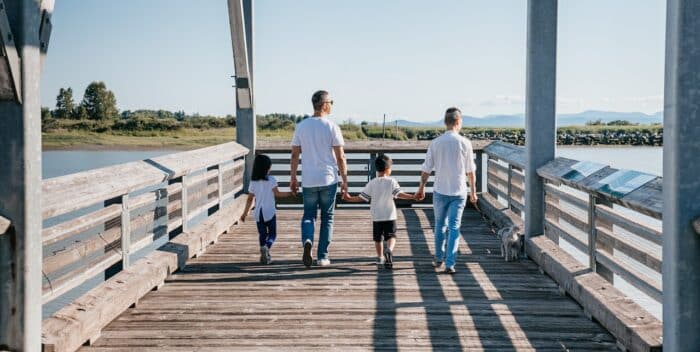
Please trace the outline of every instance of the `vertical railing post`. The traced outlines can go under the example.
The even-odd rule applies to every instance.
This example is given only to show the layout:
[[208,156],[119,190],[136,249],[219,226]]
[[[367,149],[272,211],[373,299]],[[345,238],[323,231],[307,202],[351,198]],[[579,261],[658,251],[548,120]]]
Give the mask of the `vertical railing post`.
[[121,197],[121,204],[122,208],[121,217],[121,239],[122,261],[122,268],[125,269],[130,266],[131,242],[131,229],[130,225],[131,221],[130,213],[129,200],[129,196],[130,195],[126,194]]
[[483,163],[483,151],[481,150],[477,150],[476,153],[476,160],[475,162],[477,167],[476,170],[476,188],[478,193],[483,192],[483,169],[482,171]]
[[700,173],[700,144],[697,139],[700,134],[700,50],[700,2],[692,0],[667,0],[664,118],[663,176],[663,346],[665,351],[682,351],[697,348],[700,344],[700,259],[700,238],[693,229],[692,221],[700,215],[700,183],[697,178]]
[[42,173],[40,97],[41,65],[40,25],[41,21],[40,1],[33,0],[4,1],[0,14],[2,37],[0,41],[0,88],[0,156],[2,163],[0,169],[0,215],[12,223],[8,234],[0,236],[0,349],[15,351],[39,351],[41,346],[42,292],[42,218],[41,205]]
[[525,232],[526,238],[543,234],[545,205],[544,198],[543,179],[537,175],[537,169],[553,159],[555,155],[555,111],[556,77],[557,9],[558,0],[528,0],[527,35],[526,102],[526,139],[525,192]]
[[513,208],[512,203],[512,180],[513,168],[511,164],[508,164],[507,186],[507,205],[508,209],[512,209]]
[[596,257],[596,245],[597,241],[596,222],[596,218],[595,213],[597,201],[597,197],[593,194],[589,194],[588,211],[588,223],[589,227],[588,236],[588,246],[589,266],[592,272],[597,272],[596,265],[597,262]]
[[182,232],[186,232],[189,230],[188,221],[189,213],[188,188],[188,175],[184,175],[179,179],[182,185],[181,198],[182,196],[181,204],[182,228]]
[[218,176],[217,180],[218,184],[218,207],[219,211],[224,208],[223,207],[224,188],[223,179],[223,171],[222,164],[218,164],[217,168],[218,170]]
[[368,182],[376,177],[376,172],[375,161],[377,157],[377,153],[373,151],[370,155],[368,167]]

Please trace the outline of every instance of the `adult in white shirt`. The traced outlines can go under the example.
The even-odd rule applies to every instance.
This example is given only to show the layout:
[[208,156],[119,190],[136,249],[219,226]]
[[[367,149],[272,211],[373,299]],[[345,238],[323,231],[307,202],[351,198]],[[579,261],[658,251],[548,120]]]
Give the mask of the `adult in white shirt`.
[[[444,121],[446,128],[446,132],[431,142],[428,148],[422,170],[420,185],[416,195],[418,199],[425,199],[425,187],[430,175],[434,170],[435,174],[433,189],[433,203],[435,222],[435,260],[433,265],[438,268],[445,264],[445,272],[454,274],[459,242],[461,236],[460,231],[462,214],[465,207],[467,195],[472,203],[477,203],[475,180],[476,168],[471,141],[459,134],[462,126],[462,120],[461,111],[457,108],[452,107],[446,110]],[[469,193],[466,185],[468,179],[469,185]]]
[[344,142],[340,128],[329,119],[333,103],[328,92],[321,90],[313,93],[312,100],[314,114],[300,122],[296,127],[292,141],[292,151],[290,175],[291,179],[290,184],[291,191],[296,194],[298,190],[297,171],[300,154],[303,154],[302,163],[302,188],[304,211],[301,223],[301,237],[304,250],[302,260],[305,266],[310,267],[314,261],[311,254],[314,237],[316,216],[319,208],[321,212],[321,220],[319,234],[319,242],[317,248],[317,265],[322,266],[330,265],[329,253],[328,249],[332,240],[334,211],[336,196],[338,188],[338,172],[342,178],[341,189],[343,194],[347,192],[347,180],[346,163],[343,146]]

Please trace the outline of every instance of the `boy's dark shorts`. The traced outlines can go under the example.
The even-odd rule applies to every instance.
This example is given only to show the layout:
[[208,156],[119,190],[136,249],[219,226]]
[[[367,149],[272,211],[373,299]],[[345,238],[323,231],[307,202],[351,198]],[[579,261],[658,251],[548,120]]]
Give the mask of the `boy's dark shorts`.
[[376,242],[382,242],[382,237],[386,240],[396,237],[396,233],[397,229],[396,220],[390,220],[388,221],[377,221],[373,222],[373,240]]

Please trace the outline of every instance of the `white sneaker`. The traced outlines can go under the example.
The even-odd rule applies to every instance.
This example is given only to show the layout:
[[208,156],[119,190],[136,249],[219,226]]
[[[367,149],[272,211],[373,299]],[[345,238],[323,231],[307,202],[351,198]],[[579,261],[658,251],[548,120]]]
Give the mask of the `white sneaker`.
[[331,263],[330,259],[321,259],[317,261],[317,265],[322,267],[327,266],[329,266]]
[[376,260],[376,264],[377,266],[381,266],[385,264],[385,258],[383,257],[378,257]]

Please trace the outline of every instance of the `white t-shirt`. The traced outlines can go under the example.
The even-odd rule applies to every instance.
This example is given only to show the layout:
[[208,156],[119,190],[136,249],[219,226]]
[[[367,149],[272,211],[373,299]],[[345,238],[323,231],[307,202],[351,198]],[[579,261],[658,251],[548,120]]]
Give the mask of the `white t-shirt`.
[[272,176],[268,176],[268,180],[258,180],[250,182],[248,193],[255,195],[255,209],[254,211],[256,223],[261,220],[260,216],[262,211],[262,218],[264,222],[270,221],[276,215],[275,202],[275,197],[273,189],[278,186],[276,179]]
[[297,125],[294,134],[292,141],[292,146],[300,146],[302,154],[302,187],[314,187],[327,186],[338,182],[338,166],[332,147],[344,145],[344,140],[340,128],[326,116],[322,118],[316,117],[308,117]]
[[464,137],[453,131],[449,131],[432,141],[428,148],[424,162],[422,165],[422,171],[428,173],[435,171],[435,177],[433,191],[443,195],[454,196],[467,196],[466,173],[477,171],[471,142]]
[[370,202],[370,210],[373,221],[388,221],[397,219],[397,212],[394,200],[397,195],[401,190],[398,182],[394,178],[382,176],[373,179],[368,183],[366,185],[359,195],[363,199]]

